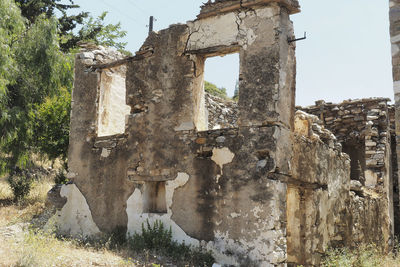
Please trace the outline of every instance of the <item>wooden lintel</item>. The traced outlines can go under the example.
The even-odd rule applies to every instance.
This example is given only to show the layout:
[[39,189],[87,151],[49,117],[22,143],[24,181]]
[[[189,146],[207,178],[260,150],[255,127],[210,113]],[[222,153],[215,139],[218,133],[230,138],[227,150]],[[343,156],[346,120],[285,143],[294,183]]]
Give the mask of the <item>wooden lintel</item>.
[[120,66],[125,64],[129,62],[135,61],[139,61],[149,57],[152,55],[153,55],[153,51],[146,51],[146,52],[138,54],[134,56],[129,57],[119,60],[108,63],[99,64],[91,65],[90,68],[95,69],[108,69]]
[[235,44],[228,46],[224,45],[212,47],[196,50],[189,50],[185,51],[185,54],[194,54],[201,55],[205,57],[223,56],[225,55],[239,52],[240,48],[239,44]]

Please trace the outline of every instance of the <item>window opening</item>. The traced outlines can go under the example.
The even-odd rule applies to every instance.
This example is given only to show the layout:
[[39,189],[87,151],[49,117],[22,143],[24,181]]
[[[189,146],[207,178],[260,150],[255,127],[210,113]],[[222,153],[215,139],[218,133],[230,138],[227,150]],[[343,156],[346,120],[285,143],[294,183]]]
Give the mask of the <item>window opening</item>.
[[98,136],[109,136],[117,134],[121,134],[125,132],[125,117],[130,114],[130,106],[126,105],[126,86],[125,82],[126,78],[126,66],[121,66],[116,68],[103,70],[100,74],[99,99],[98,122]]
[[208,130],[227,128],[233,128],[237,127],[237,122],[238,112],[237,103],[239,96],[239,72],[240,66],[239,53],[229,54],[229,55],[206,58],[204,66],[204,79],[203,86],[205,93],[205,103],[207,111],[208,122],[207,124]]

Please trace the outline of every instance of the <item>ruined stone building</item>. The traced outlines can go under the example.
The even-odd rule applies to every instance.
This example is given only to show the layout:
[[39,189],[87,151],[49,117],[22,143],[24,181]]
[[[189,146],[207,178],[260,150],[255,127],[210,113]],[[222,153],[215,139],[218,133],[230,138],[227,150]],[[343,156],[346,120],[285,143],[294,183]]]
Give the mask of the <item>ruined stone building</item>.
[[[398,157],[399,116],[398,112],[400,85],[395,82],[396,104],[390,107],[387,99],[378,98],[357,100],[334,104],[321,101],[308,108],[295,107],[295,47],[293,26],[289,16],[300,11],[297,0],[216,0],[204,4],[196,20],[151,33],[135,56],[127,58],[116,52],[100,47],[84,50],[76,56],[75,81],[72,104],[69,167],[71,183],[62,187],[60,194],[67,199],[55,216],[60,232],[76,236],[91,236],[123,228],[130,234],[141,231],[142,222],[159,220],[172,229],[174,240],[206,248],[212,251],[218,263],[230,266],[255,266],[318,265],[328,247],[345,246],[354,247],[363,242],[372,242],[390,250],[399,218]],[[238,52],[240,56],[240,93],[238,103],[225,102],[204,93],[204,63],[207,58]],[[391,1],[394,78],[400,80],[399,64],[400,2]]]

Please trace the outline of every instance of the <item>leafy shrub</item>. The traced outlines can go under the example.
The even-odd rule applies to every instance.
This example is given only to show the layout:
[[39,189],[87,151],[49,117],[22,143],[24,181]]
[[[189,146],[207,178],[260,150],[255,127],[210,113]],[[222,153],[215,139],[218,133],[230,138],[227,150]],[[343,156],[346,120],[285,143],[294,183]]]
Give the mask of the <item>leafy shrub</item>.
[[146,226],[142,223],[142,233],[140,234],[136,233],[132,236],[128,238],[128,244],[129,248],[138,253],[145,251],[154,251],[165,256],[170,257],[175,261],[180,262],[184,262],[192,266],[211,266],[215,262],[213,257],[210,252],[206,251],[199,247],[195,247],[189,246],[184,243],[180,244],[172,239],[172,228],[166,229],[161,221],[156,221],[152,227],[147,219]]
[[17,168],[8,178],[8,182],[13,192],[15,201],[20,201],[28,195],[32,187],[33,180],[27,172]]
[[58,171],[58,172],[54,178],[55,185],[56,184],[58,185],[63,184],[67,184],[69,181],[69,179],[67,178],[64,170],[62,170]]
[[208,93],[214,96],[221,97],[219,98],[228,99],[229,97],[227,95],[226,89],[222,87],[223,88],[218,88],[215,84],[205,81],[204,86],[204,90]]
[[35,145],[38,151],[39,152],[48,156],[51,161],[60,158],[66,161],[69,142],[69,127],[70,121],[71,99],[71,93],[65,88],[60,88],[58,94],[47,98],[40,105],[36,105],[36,109],[30,113],[30,119],[34,125]]
[[147,219],[147,230],[142,223],[142,234],[135,233],[132,237],[130,244],[131,244],[131,248],[135,251],[139,251],[147,249],[150,250],[157,250],[169,249],[169,248],[173,242],[172,239],[172,231],[170,228],[169,230],[165,229],[163,223],[157,220],[152,227]]

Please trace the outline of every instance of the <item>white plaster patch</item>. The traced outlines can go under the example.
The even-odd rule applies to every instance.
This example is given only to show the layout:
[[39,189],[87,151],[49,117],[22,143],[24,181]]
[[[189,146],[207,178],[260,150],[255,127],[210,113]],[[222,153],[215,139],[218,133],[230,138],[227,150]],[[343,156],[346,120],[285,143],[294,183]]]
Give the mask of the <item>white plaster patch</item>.
[[393,44],[392,43],[391,48],[392,57],[396,56],[400,50],[399,46],[397,44]]
[[182,131],[193,130],[194,128],[194,123],[192,122],[184,122],[179,125],[179,126],[174,128],[175,131]]
[[400,94],[395,94],[395,98],[394,96],[395,100],[395,103],[400,103]]
[[58,228],[61,233],[75,237],[87,237],[96,235],[100,233],[99,229],[93,220],[90,209],[87,203],[85,198],[75,184],[69,184],[67,185],[63,185],[60,193],[61,197],[67,197],[67,202],[63,208],[54,215],[52,220]]
[[105,148],[102,149],[101,157],[106,158],[109,156],[111,151]]
[[263,211],[262,210],[259,206],[255,206],[251,211],[252,211],[255,218],[260,218],[259,213]]
[[[239,238],[231,239],[229,229],[225,231],[215,230],[214,233],[215,238],[213,242],[207,242],[207,248],[213,252],[217,262],[221,262],[225,265],[231,265],[238,266],[237,258],[241,256],[248,256],[250,260],[257,264],[257,266],[280,266],[286,259],[286,229],[281,225],[280,216],[282,207],[278,197],[274,195],[273,199],[268,200],[268,214],[265,214],[267,206],[262,205],[256,206],[250,211],[250,217],[254,216],[258,220],[250,219],[246,230],[247,238]],[[287,190],[286,185],[279,183],[273,183],[277,192],[283,192]],[[229,251],[235,251],[235,255],[231,257],[223,253]],[[248,229],[254,229],[251,235]]]
[[167,214],[143,213],[143,198],[142,194],[139,189],[135,189],[134,193],[130,197],[127,202],[127,207],[126,211],[128,216],[128,222],[127,226],[128,230],[127,235],[131,235],[135,233],[141,233],[142,229],[142,224],[147,224],[147,221],[152,225],[158,220],[162,222],[167,229],[171,227],[173,239],[178,242],[182,243],[183,242],[188,245],[199,246],[201,242],[189,236],[171,219],[172,215],[172,209],[173,197],[174,191],[178,188],[183,186],[187,183],[189,179],[189,175],[185,173],[178,173],[177,178],[174,180],[166,182],[166,194]]
[[366,170],[365,173],[365,185],[366,187],[370,187],[374,188],[376,186],[378,179],[378,178],[377,174],[370,170]]
[[233,218],[237,218],[241,216],[241,214],[237,213],[232,213],[229,215]]
[[235,155],[235,154],[230,151],[229,148],[225,147],[221,149],[219,148],[213,148],[213,154],[211,158],[217,165],[219,165],[221,172],[221,176],[223,173],[223,165],[230,163],[231,163]]
[[236,22],[236,15],[233,13],[228,13],[222,15],[194,21],[195,22],[189,22],[188,25],[191,33],[188,44],[188,50],[198,50],[218,46],[228,46],[236,42],[238,34],[238,28]]
[[396,94],[400,94],[400,81],[394,81],[393,85],[394,89],[394,93]]
[[391,43],[394,44],[400,42],[400,34],[392,37],[391,38]]
[[[258,24],[265,22],[266,19],[276,16],[279,9],[267,7],[257,9],[257,12],[241,12],[237,14],[233,12],[198,20],[191,22],[187,22],[190,29],[190,37],[188,41],[188,50],[199,50],[212,47],[237,45],[238,43],[244,50],[249,45],[253,44],[257,40],[257,35],[252,28],[258,26]],[[251,25],[247,25],[246,21],[250,21]]]

